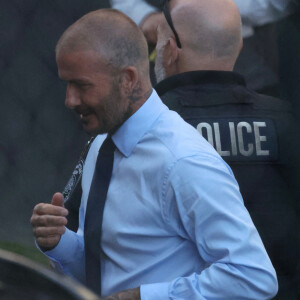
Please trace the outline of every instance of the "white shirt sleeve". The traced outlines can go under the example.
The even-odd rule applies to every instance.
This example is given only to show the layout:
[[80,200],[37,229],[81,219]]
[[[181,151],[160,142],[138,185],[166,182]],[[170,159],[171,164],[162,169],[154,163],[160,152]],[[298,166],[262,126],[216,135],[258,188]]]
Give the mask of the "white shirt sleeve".
[[[168,178],[168,183],[164,192],[165,197],[163,202],[165,221],[178,235],[194,244],[201,258],[206,264],[205,268],[186,277],[179,277],[170,282],[147,284],[141,286],[141,300],[192,299],[202,300],[217,299],[262,299],[271,299],[276,295],[278,287],[276,273],[268,256],[259,235],[243,202],[238,185],[230,168],[222,160],[212,156],[205,156],[193,156],[179,160],[173,167]],[[180,267],[180,259],[177,266]]]
[[284,17],[292,13],[297,5],[295,0],[234,0],[240,12],[244,25],[257,26],[263,25],[269,23],[275,22]]
[[[252,35],[253,31],[252,26],[259,26],[277,21],[287,16],[292,13],[297,5],[295,0],[234,0],[241,14],[243,23],[242,34],[244,38]],[[148,15],[157,11],[157,9],[149,4],[144,0],[110,0],[111,5],[112,7],[121,11],[127,15],[138,25],[140,25],[144,18]]]
[[124,13],[128,16],[138,25],[140,25],[144,18],[148,15],[157,11],[157,9],[143,0],[110,0],[110,1],[112,8],[117,9]]

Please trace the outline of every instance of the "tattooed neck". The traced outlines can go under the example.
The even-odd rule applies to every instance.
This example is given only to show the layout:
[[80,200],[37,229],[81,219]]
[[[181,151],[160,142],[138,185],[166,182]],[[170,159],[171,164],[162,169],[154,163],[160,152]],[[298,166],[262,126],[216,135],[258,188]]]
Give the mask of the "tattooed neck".
[[130,94],[129,98],[133,104],[134,103],[142,100],[145,101],[148,99],[152,92],[152,88],[151,88],[143,94],[142,91],[141,83],[139,81],[136,86],[132,91],[131,96]]
[[144,99],[147,100],[150,96],[152,93],[152,88],[150,88],[144,95]]

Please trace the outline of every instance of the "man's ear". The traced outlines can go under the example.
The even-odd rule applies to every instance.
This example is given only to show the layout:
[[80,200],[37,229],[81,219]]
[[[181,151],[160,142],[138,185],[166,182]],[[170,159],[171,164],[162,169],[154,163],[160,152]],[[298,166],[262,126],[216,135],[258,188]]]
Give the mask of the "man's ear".
[[174,64],[177,62],[179,54],[179,50],[177,47],[177,45],[175,39],[172,37],[170,37],[167,42],[165,46],[164,53],[164,60],[166,64],[166,67],[170,67],[169,68],[173,66],[174,68]]
[[122,89],[127,96],[131,94],[133,89],[134,89],[137,84],[139,80],[138,72],[136,68],[132,66],[126,66],[121,72],[121,83]]

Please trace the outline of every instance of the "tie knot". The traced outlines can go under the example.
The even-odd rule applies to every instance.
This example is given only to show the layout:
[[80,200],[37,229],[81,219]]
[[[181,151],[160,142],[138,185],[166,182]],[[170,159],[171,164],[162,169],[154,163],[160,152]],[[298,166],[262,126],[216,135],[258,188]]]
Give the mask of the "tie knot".
[[111,137],[109,136],[107,136],[100,148],[99,153],[99,154],[104,155],[108,155],[113,154],[113,153],[116,148],[116,147]]

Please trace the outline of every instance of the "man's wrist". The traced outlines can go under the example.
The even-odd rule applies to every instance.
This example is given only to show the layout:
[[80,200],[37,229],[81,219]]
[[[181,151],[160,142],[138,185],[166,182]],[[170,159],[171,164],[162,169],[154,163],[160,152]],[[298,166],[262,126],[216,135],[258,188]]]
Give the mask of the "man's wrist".
[[140,288],[138,287],[139,288],[131,289],[119,292],[103,298],[100,299],[103,300],[140,300]]

